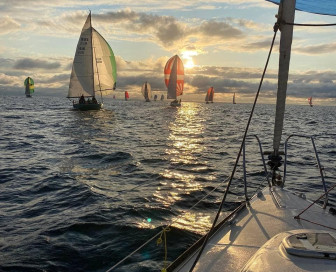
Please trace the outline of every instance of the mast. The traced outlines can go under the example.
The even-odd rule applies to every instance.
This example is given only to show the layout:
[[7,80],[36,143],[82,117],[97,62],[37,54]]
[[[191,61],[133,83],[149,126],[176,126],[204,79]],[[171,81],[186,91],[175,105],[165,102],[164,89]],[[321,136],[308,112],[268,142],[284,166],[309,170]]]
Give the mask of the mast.
[[101,86],[100,80],[98,67],[97,62],[96,53],[94,45],[93,33],[93,29],[91,19],[91,10],[90,13],[90,29],[91,39],[92,57],[92,64],[93,88],[93,95],[95,98],[95,83],[94,66],[94,60],[96,64],[96,69],[98,80],[99,89],[101,96],[101,100],[103,103],[103,100]]
[[92,85],[93,91],[94,97],[95,95],[95,90],[94,86],[95,86],[94,82],[95,78],[94,77],[94,64],[93,47],[93,33],[92,29],[91,14],[91,9],[89,15],[90,21],[89,19],[90,25],[91,46],[92,62],[92,80],[93,78],[92,83],[93,81]]
[[279,7],[278,16],[278,21],[280,25],[281,36],[280,41],[279,64],[278,81],[277,99],[276,106],[276,112],[274,129],[273,150],[273,155],[271,158],[271,165],[274,171],[280,166],[281,157],[279,155],[279,150],[283,126],[286,99],[286,95],[290,61],[291,49],[293,33],[293,26],[285,24],[282,22],[294,23],[295,12],[295,8],[296,0],[281,0]]

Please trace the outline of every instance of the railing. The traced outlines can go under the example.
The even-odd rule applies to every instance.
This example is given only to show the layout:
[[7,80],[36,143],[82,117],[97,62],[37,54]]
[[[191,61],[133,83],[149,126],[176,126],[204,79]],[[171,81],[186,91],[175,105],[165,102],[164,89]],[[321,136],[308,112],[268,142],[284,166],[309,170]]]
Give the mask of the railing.
[[[264,169],[267,181],[270,187],[269,175],[268,174],[267,168],[264,157],[263,152],[262,146],[260,140],[257,135],[250,135],[252,136],[248,136],[247,138],[251,137],[255,137],[258,143],[261,157],[263,164]],[[244,187],[245,197],[246,201],[248,201],[247,188],[246,171],[246,162],[245,149],[245,145],[246,143],[244,141],[243,150],[243,164],[244,182]]]
[[324,169],[321,165],[318,154],[316,148],[314,140],[315,139],[311,136],[301,135],[295,134],[289,135],[285,142],[285,153],[284,170],[283,181],[283,185],[285,184],[287,169],[287,156],[288,142],[290,138],[295,137],[306,138],[311,140],[313,147],[315,155],[315,156],[318,166],[320,172],[321,178],[322,183],[325,194],[325,199],[323,207],[323,209],[325,209],[327,205],[328,201],[328,191],[325,183],[323,171]]
[[[323,209],[325,209],[328,203],[328,193],[326,183],[325,183],[323,171],[324,169],[321,165],[314,140],[315,139],[311,136],[292,134],[286,139],[285,144],[285,153],[284,170],[282,186],[284,186],[286,178],[287,170],[287,158],[288,142],[290,138],[294,137],[298,137],[310,139],[312,143],[315,155],[315,156],[320,173],[324,192],[325,192],[325,200],[323,205]],[[272,154],[267,152],[263,152],[262,147],[260,140],[257,135],[251,135],[248,137],[255,137],[258,143],[264,169],[269,186],[271,186],[270,184],[269,177],[266,164],[265,162],[264,155],[270,154]],[[245,144],[247,143],[244,143],[243,148],[243,164],[244,182],[244,186],[245,198],[248,203],[247,189],[246,170]]]

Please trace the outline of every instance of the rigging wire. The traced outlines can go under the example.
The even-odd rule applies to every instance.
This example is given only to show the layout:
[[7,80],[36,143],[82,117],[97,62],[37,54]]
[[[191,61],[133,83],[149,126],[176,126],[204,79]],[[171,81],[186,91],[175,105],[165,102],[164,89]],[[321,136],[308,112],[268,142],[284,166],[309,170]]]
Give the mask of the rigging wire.
[[306,208],[301,212],[298,215],[294,216],[294,220],[295,219],[306,221],[310,223],[325,227],[326,228],[334,230],[336,230],[336,228],[331,227],[315,222],[311,221],[307,219],[305,219],[301,217],[300,216],[310,208],[322,198],[335,188],[336,188],[336,184],[329,188],[329,190],[323,194],[317,199],[313,202]]
[[244,134],[242,142],[239,150],[233,170],[228,183],[221,203],[218,209],[218,211],[214,220],[212,226],[210,230],[207,234],[205,238],[201,248],[196,258],[189,271],[190,272],[192,272],[196,265],[200,257],[203,252],[208,240],[211,235],[216,224],[223,206],[227,196],[234,175],[238,164],[247,135],[248,130],[253,116],[254,111],[257,101],[261,88],[265,74],[267,69],[271,54],[274,44],[277,32],[279,28],[279,23],[277,22],[274,26],[274,34],[269,52],[267,59],[257,92],[255,98],[254,102],[249,118]]

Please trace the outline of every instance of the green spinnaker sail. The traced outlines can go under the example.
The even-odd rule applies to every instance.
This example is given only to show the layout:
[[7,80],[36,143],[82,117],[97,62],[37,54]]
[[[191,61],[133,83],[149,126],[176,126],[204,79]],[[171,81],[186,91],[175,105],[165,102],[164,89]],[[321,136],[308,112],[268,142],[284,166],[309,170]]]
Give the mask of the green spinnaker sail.
[[27,77],[24,82],[25,90],[25,94],[28,95],[32,95],[30,94],[34,93],[34,81],[31,77]]

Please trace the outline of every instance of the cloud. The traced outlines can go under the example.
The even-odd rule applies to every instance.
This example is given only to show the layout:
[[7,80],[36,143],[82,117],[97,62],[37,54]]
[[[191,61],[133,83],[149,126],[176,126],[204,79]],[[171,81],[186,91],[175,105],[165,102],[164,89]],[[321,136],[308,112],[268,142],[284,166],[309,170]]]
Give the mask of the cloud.
[[304,46],[294,47],[293,50],[296,53],[301,54],[314,55],[325,54],[329,54],[335,52],[336,52],[336,42],[332,43],[328,43],[315,45],[308,46]]
[[216,37],[226,39],[240,39],[244,37],[244,35],[242,31],[237,28],[233,27],[233,26],[226,22],[220,22],[212,20],[211,21],[207,21],[203,22],[200,26],[195,28],[194,33],[198,33],[199,32],[203,34],[204,36],[209,37]]
[[14,69],[25,70],[30,69],[44,69],[51,70],[55,69],[60,68],[61,64],[58,62],[49,62],[44,60],[40,60],[28,58],[24,58],[16,61],[13,66]]
[[0,20],[0,35],[2,35],[15,32],[16,31],[20,30],[20,23],[19,23],[12,18],[8,16],[6,16]]

